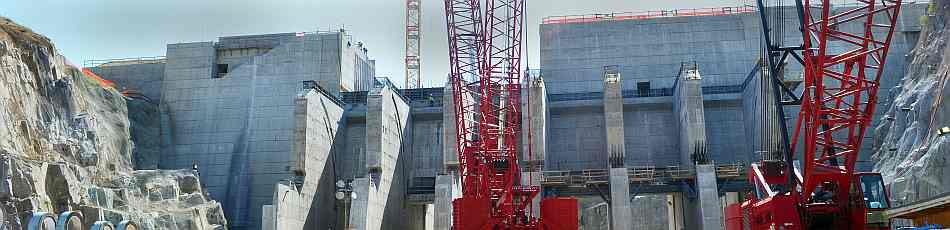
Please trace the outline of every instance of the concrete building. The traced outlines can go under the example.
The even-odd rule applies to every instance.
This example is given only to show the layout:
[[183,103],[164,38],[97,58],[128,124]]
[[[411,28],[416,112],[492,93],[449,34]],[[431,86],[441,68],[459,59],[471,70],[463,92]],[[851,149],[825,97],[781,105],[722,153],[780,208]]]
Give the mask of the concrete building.
[[[372,61],[360,43],[351,42],[345,31],[224,37],[215,42],[170,44],[161,71],[120,71],[117,65],[100,65],[95,71],[106,79],[159,78],[160,91],[137,85],[147,95],[160,95],[163,124],[162,167],[181,168],[197,164],[213,198],[223,201],[232,229],[289,228],[423,229],[424,225],[447,230],[451,223],[451,200],[459,195],[450,88],[395,89],[387,80],[374,78]],[[758,87],[754,66],[760,54],[761,34],[758,15],[749,7],[726,7],[704,16],[686,16],[689,11],[674,11],[649,17],[624,14],[545,18],[541,26],[541,76],[530,79],[526,91],[533,93],[524,111],[529,111],[533,148],[529,151],[543,171],[536,181],[526,181],[544,186],[544,195],[576,196],[581,199],[581,221],[589,230],[613,226],[628,229],[721,229],[722,206],[741,200],[741,192],[747,191],[744,165],[758,159],[758,147],[750,142],[762,115],[756,113]],[[921,14],[923,6],[906,6],[892,47],[889,72],[903,72],[903,54],[914,45],[917,30],[910,19]],[[882,81],[882,93],[897,82]],[[799,75],[791,68],[785,76]],[[139,65],[120,65],[131,70]],[[888,96],[879,103],[889,103]]]
[[[135,87],[146,95],[154,95],[159,98],[163,124],[161,168],[190,168],[196,164],[211,196],[225,203],[225,210],[233,229],[261,229],[261,205],[272,204],[274,185],[279,181],[296,180],[291,165],[294,160],[291,147],[294,130],[294,99],[304,81],[311,81],[324,88],[335,97],[342,91],[368,90],[374,87],[374,61],[368,58],[366,48],[342,30],[308,33],[294,33],[222,37],[216,42],[201,42],[169,44],[163,64],[141,64],[113,62],[97,66],[92,70],[121,85]],[[156,88],[155,79],[159,79],[160,87]],[[141,87],[132,83],[144,82]]]

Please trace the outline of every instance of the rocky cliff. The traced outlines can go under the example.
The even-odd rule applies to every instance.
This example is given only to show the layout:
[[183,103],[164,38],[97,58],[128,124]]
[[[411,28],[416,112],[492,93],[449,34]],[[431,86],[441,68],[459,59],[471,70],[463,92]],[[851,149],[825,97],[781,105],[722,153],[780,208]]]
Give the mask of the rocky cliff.
[[49,224],[43,221],[68,220],[70,226],[90,227],[98,221],[108,221],[122,229],[131,221],[140,229],[224,229],[226,225],[219,203],[207,198],[194,169],[133,171],[133,142],[131,138],[126,98],[105,81],[88,71],[83,71],[68,64],[47,38],[0,16],[0,176],[7,179],[0,181],[0,229],[27,229],[27,225],[42,226]]
[[936,0],[927,8],[927,16],[921,17],[922,29],[917,46],[908,56],[910,61],[905,74],[897,87],[891,92],[881,92],[882,95],[896,95],[893,104],[883,108],[886,112],[881,123],[876,129],[874,154],[871,159],[875,162],[874,170],[883,173],[885,181],[890,185],[892,199],[897,206],[950,191],[950,131],[940,131],[950,125],[950,108],[948,104],[950,92],[947,88],[950,66],[950,27],[950,0]]

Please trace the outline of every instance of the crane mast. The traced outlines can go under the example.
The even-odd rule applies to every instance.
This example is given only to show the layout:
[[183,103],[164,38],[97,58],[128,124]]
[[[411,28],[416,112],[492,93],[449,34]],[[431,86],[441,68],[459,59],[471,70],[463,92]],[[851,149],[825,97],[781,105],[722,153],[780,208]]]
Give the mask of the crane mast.
[[[754,195],[741,205],[748,216],[751,229],[887,229],[887,222],[879,215],[888,205],[880,174],[855,172],[861,144],[874,113],[880,80],[883,76],[887,55],[901,4],[901,0],[856,0],[853,7],[834,9],[829,0],[813,1],[796,0],[802,26],[801,56],[791,53],[803,63],[803,91],[800,97],[800,110],[790,143],[782,165],[776,166],[765,161],[752,165],[749,175],[755,190]],[[769,58],[777,48],[768,43],[769,34],[766,17],[762,15]],[[795,168],[792,156],[800,152],[801,171]],[[774,63],[769,65],[769,74],[777,73]],[[759,11],[767,10],[759,0]],[[774,84],[782,84],[773,75]]]
[[[537,186],[523,185],[519,163],[519,140],[521,136],[522,40],[525,7],[524,0],[486,0],[483,7],[480,0],[445,0],[445,7],[449,45],[450,81],[453,92],[456,137],[459,160],[459,173],[462,183],[462,197],[453,202],[453,229],[576,229],[576,200],[560,198],[542,200],[541,204],[559,208],[572,207],[561,211],[545,212],[542,206],[541,216],[550,213],[559,217],[575,217],[566,224],[544,224],[543,218],[532,212],[535,198],[541,189]],[[551,223],[566,221],[552,218]]]
[[422,88],[421,77],[421,62],[420,58],[421,40],[421,0],[406,0],[406,30],[405,65],[405,88],[409,89]]

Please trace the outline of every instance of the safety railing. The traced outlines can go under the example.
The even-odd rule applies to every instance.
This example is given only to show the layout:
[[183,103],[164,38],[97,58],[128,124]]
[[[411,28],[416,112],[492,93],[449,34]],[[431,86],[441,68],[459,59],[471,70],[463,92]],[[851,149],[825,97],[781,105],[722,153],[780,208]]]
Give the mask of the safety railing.
[[[563,101],[590,100],[599,100],[603,99],[603,92],[580,92],[578,93],[568,93],[548,94],[548,101],[554,102]],[[659,97],[673,96],[673,88],[659,88],[657,89],[651,89],[643,91],[639,90],[623,90],[622,93],[623,98],[636,98]],[[714,94],[742,93],[742,85],[729,85],[725,86],[708,86],[702,87],[702,91],[703,95]]]
[[83,63],[83,67],[96,67],[113,64],[135,64],[158,63],[164,63],[166,58],[165,56],[152,56],[150,57],[139,57],[127,58],[107,59],[103,59],[85,60]]
[[755,12],[757,10],[751,5],[742,5],[744,6],[704,8],[688,9],[661,10],[634,12],[627,12],[600,14],[570,15],[562,16],[554,16],[546,17],[542,20],[542,24],[556,24],[579,23],[584,23],[608,21],[635,20],[639,20],[659,18],[674,17],[707,16],[714,16],[738,14]]
[[[606,169],[587,169],[585,170],[559,171],[543,171],[541,174],[541,184],[545,186],[556,187],[583,187],[594,184],[606,184],[609,180],[609,171]],[[694,169],[690,169],[677,166],[661,167],[653,167],[645,166],[643,167],[632,167],[627,169],[630,183],[655,184],[662,184],[668,182],[692,180],[696,178],[696,173]],[[715,166],[717,179],[740,179],[746,176],[745,164],[741,163],[731,163],[729,164],[719,164]]]

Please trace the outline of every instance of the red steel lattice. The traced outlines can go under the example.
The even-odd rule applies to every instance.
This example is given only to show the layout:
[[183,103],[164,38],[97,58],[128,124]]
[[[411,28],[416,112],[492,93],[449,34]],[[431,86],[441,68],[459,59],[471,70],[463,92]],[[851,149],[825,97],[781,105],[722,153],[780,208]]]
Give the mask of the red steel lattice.
[[[804,92],[796,131],[791,146],[794,153],[800,137],[803,141],[802,157],[804,178],[802,195],[812,194],[820,184],[828,182],[836,183],[839,191],[849,191],[851,183],[847,183],[853,175],[862,140],[874,114],[880,80],[884,72],[884,65],[899,11],[901,0],[860,1],[857,7],[832,14],[830,0],[823,0],[820,6],[820,16],[814,17],[811,10],[805,10],[806,24],[803,56],[805,60]],[[843,205],[848,199],[848,192],[838,192],[836,199]],[[815,6],[815,2],[805,1],[805,9]],[[843,26],[855,21],[859,28]],[[803,197],[806,202],[812,197]],[[845,29],[850,27],[854,32]]]
[[[546,199],[540,202],[548,207],[546,214],[555,217],[574,216],[572,225],[571,218],[563,218],[558,225],[544,225],[539,217],[534,216],[532,203],[539,192],[538,186],[523,186],[518,156],[521,127],[522,30],[524,21],[524,0],[487,0],[482,9],[479,0],[445,0],[450,60],[450,82],[452,86],[455,117],[457,148],[459,160],[459,175],[462,181],[462,197],[453,202],[453,229],[561,229],[576,225],[576,199],[567,198]],[[551,207],[575,207],[573,210],[551,211]]]

